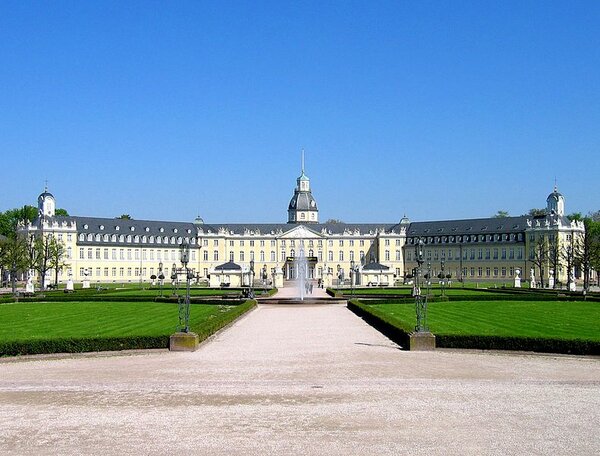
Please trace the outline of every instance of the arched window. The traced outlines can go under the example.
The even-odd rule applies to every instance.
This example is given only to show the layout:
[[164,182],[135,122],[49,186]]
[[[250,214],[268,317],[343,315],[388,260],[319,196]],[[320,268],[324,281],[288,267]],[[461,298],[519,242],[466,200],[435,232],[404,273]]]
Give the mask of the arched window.
[[308,253],[310,254],[307,256],[312,257],[314,256],[314,252],[311,248]]
[[182,244],[183,240],[183,239],[180,235],[177,239],[177,244]]
[[135,235],[134,237],[134,241],[135,243],[139,243],[139,235]]
[[122,235],[119,235],[119,242],[122,242],[120,243],[124,242],[125,238],[124,239],[124,235],[120,234]]
[[143,244],[144,243],[147,243],[147,236],[145,235],[143,235],[141,240]]
[[101,236],[100,234],[96,234],[95,237],[95,241],[100,242],[101,240]]
[[109,240],[109,236],[108,234],[104,234],[103,236],[103,240],[104,242],[108,242]]
[[152,243],[150,244],[154,243],[154,236],[150,235],[152,236],[149,236],[149,243]]
[[112,242],[116,242],[117,241],[117,237],[116,234],[112,234],[111,239]]
[[174,245],[176,244],[176,240],[175,236],[172,236],[171,239],[171,244]]
[[131,243],[132,239],[132,237],[130,234],[126,236],[128,237],[126,238],[128,243]]
[[162,240],[163,239],[159,236],[156,237],[156,242],[157,244],[161,244]]
[[295,257],[295,250],[293,249],[290,250],[290,255],[291,257]]
[[85,234],[81,233],[80,235],[79,233],[79,241],[85,241]]
[[88,241],[92,241],[93,239],[93,235],[90,233],[88,233],[87,238]]
[[163,241],[163,243],[167,244],[169,243],[169,239],[168,236],[164,236]]

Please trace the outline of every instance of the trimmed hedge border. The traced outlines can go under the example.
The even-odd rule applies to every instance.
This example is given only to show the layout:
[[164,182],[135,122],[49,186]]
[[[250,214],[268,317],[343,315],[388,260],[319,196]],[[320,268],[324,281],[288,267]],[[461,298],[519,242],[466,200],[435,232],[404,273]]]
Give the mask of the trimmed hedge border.
[[[40,339],[36,340],[0,342],[0,357],[7,356],[60,353],[73,353],[128,350],[139,349],[168,348],[170,335],[111,337],[100,337],[57,339]],[[256,306],[256,300],[248,300],[242,303],[236,302],[236,308],[224,315],[199,328],[195,327],[191,328],[199,336],[199,340],[203,341]],[[215,304],[224,305],[228,304],[221,301]]]
[[[576,339],[571,341],[565,339],[499,336],[435,334],[437,348],[451,348],[493,350],[530,351],[534,352],[600,356],[600,342]],[[393,341],[397,343],[404,349],[409,349],[409,333],[413,331],[407,327],[400,327],[386,320],[371,309],[369,305],[356,301],[348,301],[347,308],[353,312]]]

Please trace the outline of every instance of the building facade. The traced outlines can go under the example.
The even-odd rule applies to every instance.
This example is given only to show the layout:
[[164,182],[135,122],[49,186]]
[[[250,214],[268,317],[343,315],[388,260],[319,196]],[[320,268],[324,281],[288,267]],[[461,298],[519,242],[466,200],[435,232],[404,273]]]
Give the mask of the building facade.
[[[349,284],[351,279],[357,285],[375,285],[388,286],[405,282],[416,266],[414,251],[417,243],[422,239],[425,263],[433,278],[443,270],[455,280],[511,283],[519,269],[523,280],[542,277],[546,285],[550,278],[565,284],[569,273],[562,254],[554,263],[549,255],[540,259],[541,246],[552,247],[561,252],[581,239],[584,231],[582,222],[571,222],[565,216],[564,198],[556,189],[548,196],[546,215],[538,217],[516,217],[420,222],[411,222],[405,216],[397,223],[320,223],[317,204],[310,187],[310,180],[302,169],[288,207],[288,222],[279,224],[244,223],[232,224],[206,223],[200,218],[192,222],[150,221],[55,215],[56,202],[54,196],[46,190],[38,198],[39,218],[20,229],[29,236],[54,236],[64,244],[66,266],[59,271],[60,282],[64,282],[70,277],[76,282],[87,279],[93,282],[106,283],[148,282],[162,272],[168,279],[175,268],[179,268],[179,246],[186,242],[191,248],[189,266],[200,281],[208,281],[213,285],[246,283],[251,280],[250,265],[254,266],[254,281],[258,283],[277,283],[277,276],[284,280],[294,279],[298,273],[295,260],[302,250],[307,262],[309,278],[323,280],[326,285]],[[238,281],[232,280],[231,271],[237,271]]]

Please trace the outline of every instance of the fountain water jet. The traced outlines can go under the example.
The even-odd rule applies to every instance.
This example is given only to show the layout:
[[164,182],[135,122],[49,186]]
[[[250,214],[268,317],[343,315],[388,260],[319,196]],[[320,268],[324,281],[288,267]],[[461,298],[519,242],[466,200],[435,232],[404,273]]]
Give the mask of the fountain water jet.
[[307,260],[304,251],[303,241],[300,239],[300,247],[298,256],[294,259],[295,268],[297,275],[297,279],[298,295],[301,301],[304,301],[306,291],[307,275]]

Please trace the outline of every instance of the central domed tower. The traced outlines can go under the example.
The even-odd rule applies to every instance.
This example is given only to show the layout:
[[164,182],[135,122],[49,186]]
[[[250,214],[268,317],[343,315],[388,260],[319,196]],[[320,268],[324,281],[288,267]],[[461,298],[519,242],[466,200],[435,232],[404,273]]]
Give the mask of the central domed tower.
[[301,174],[297,179],[297,185],[295,189],[294,194],[290,201],[288,208],[288,223],[300,224],[305,223],[318,223],[318,210],[316,202],[310,190],[310,180],[306,175],[304,171],[304,153],[302,153],[302,169]]

